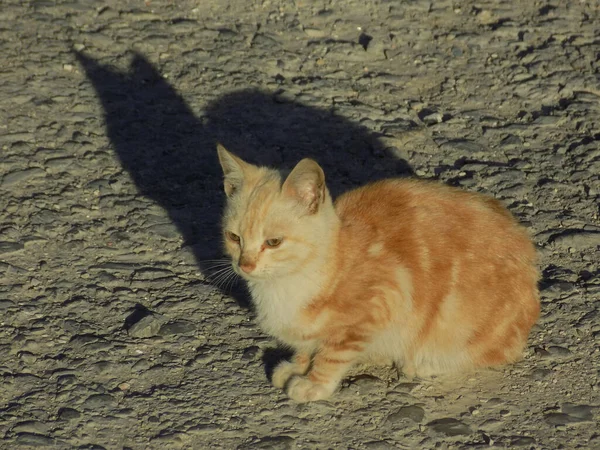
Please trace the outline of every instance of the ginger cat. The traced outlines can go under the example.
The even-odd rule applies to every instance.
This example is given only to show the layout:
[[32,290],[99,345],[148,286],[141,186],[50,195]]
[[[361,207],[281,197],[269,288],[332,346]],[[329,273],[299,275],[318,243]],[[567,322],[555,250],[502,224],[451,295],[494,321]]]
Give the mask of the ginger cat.
[[538,278],[535,250],[527,234],[506,209],[494,199],[427,181],[392,179],[381,181],[345,193],[334,204],[326,186],[323,169],[312,159],[302,159],[284,181],[278,171],[248,164],[219,145],[218,154],[224,174],[224,188],[228,199],[223,221],[225,248],[232,261],[233,270],[247,281],[262,329],[296,351],[291,362],[284,361],[273,370],[272,385],[285,389],[290,398],[302,402],[328,398],[336,389],[348,369],[359,360],[383,357],[396,363],[408,377],[422,376],[514,362],[521,357],[529,332],[539,315]]

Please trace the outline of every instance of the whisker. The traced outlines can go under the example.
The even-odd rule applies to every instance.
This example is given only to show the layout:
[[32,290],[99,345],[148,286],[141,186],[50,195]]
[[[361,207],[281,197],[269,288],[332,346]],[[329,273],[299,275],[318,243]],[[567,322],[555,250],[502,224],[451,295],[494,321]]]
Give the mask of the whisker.
[[233,285],[237,282],[239,278],[238,279],[237,273],[233,272],[232,272],[228,279],[225,282],[225,286],[224,290],[229,291],[233,288]]
[[218,286],[220,288],[224,290],[228,290],[233,284],[237,279],[237,274],[230,266],[217,271],[213,276],[209,278],[211,282]]
[[233,270],[230,268],[224,268],[209,276],[214,282],[218,282],[222,279],[229,275]]
[[214,276],[222,272],[230,269],[233,270],[230,265],[226,265],[228,266],[222,266],[214,268],[215,270],[210,273],[209,272],[209,276]]
[[229,262],[227,263],[223,263],[211,265],[212,266],[203,267],[204,270],[211,271],[215,269],[217,269],[230,266],[232,264]]

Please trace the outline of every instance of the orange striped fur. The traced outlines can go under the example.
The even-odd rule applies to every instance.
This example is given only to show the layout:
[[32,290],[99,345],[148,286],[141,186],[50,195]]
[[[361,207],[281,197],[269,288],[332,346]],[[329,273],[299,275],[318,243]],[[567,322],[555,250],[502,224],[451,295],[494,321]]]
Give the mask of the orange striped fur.
[[521,357],[530,329],[539,316],[538,279],[535,250],[526,232],[500,203],[490,198],[427,181],[391,179],[377,182],[343,194],[334,204],[327,189],[322,169],[313,160],[303,159],[284,181],[276,170],[249,165],[219,146],[219,156],[224,172],[228,200],[223,221],[225,248],[235,271],[247,281],[263,329],[296,351],[292,361],[281,363],[274,371],[272,384],[285,390],[292,399],[302,402],[327,398],[334,392],[347,370],[357,361],[374,358],[393,360],[410,378],[514,362]]

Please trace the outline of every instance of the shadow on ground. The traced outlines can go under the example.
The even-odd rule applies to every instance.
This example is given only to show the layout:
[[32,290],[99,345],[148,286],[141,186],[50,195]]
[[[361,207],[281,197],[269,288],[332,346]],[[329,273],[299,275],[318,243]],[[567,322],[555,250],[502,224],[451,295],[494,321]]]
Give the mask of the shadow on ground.
[[[377,178],[406,175],[412,172],[407,162],[387,154],[381,142],[365,128],[324,110],[288,102],[279,102],[275,94],[251,89],[229,93],[210,103],[196,116],[181,96],[141,54],[134,54],[129,72],[121,72],[111,67],[100,64],[89,56],[75,51],[76,57],[93,85],[104,109],[108,136],[121,163],[135,183],[140,193],[152,199],[166,210],[184,238],[185,244],[192,248],[200,270],[210,275],[211,265],[207,260],[221,257],[220,217],[224,199],[221,170],[214,145],[220,141],[231,151],[253,163],[290,168],[303,157],[313,157],[324,167],[330,189],[334,196],[347,189]],[[248,306],[248,299],[239,288],[230,293],[241,306]]]

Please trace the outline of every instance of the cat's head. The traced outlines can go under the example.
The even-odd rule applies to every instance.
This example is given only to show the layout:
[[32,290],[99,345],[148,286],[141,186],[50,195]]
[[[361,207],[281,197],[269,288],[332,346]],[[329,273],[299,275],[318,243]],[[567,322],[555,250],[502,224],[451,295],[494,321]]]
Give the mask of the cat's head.
[[336,228],[337,220],[330,195],[325,184],[325,178],[322,168],[312,159],[302,159],[283,182],[280,172],[273,169],[255,166],[244,161],[218,144],[218,154],[224,175],[224,189],[228,198],[222,224],[225,251],[231,257],[234,270],[245,279],[258,282],[297,273],[321,255],[331,239],[332,230]]

